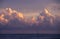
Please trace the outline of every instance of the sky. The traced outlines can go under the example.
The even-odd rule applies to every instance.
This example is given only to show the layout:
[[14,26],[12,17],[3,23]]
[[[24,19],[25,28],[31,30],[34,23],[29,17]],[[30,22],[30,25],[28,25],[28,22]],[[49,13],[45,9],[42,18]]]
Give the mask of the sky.
[[25,14],[27,13],[29,16],[29,12],[31,14],[39,15],[37,14],[41,12],[40,11],[44,10],[43,9],[51,4],[60,4],[60,0],[0,0],[0,6],[1,4],[0,8],[11,8],[19,11]]
[[[60,14],[59,12],[60,12],[60,0],[0,0],[0,8],[11,8],[14,9],[23,13],[25,16],[36,16],[37,15],[37,16],[40,15],[40,13],[44,8],[49,8],[50,12],[56,14],[59,13]],[[22,26],[25,26],[25,24],[24,24],[25,22],[24,23],[14,19],[12,21],[8,21],[12,23],[8,25],[8,27],[11,26],[11,25],[14,26],[14,28],[16,31],[14,31],[11,29],[12,31],[10,32],[9,30],[10,30],[10,29],[6,30],[10,33],[13,31],[14,33],[16,33],[16,31],[17,31],[17,33],[21,33],[21,32],[19,32],[20,30],[17,29],[17,30],[16,29],[15,27],[17,27],[18,25],[19,29],[20,29],[21,24]],[[30,31],[30,27],[26,28],[26,30],[24,28],[21,28],[23,30],[22,32],[25,33],[25,32],[28,33],[28,32],[30,33],[30,32],[34,32],[35,33],[35,31],[40,31],[41,32],[40,29],[44,29],[45,26],[45,22],[47,24],[46,26],[48,26],[50,24],[44,21],[44,23],[43,23],[44,25],[41,25],[44,26],[43,28],[40,27],[34,27],[34,23],[33,23],[33,27],[32,26]],[[58,30],[55,32],[55,29],[57,29],[57,27],[54,27],[54,33],[56,33]],[[5,31],[2,31],[2,29],[0,30],[0,33],[1,31],[4,33],[7,33]],[[49,31],[51,28],[50,27],[46,27],[47,30],[49,28]],[[59,27],[59,23],[57,22],[57,24],[55,23]],[[38,22],[39,25],[38,26],[40,26],[40,24],[39,24],[40,22]],[[29,24],[27,23],[27,25],[26,26],[28,26]],[[43,30],[43,33],[45,33],[44,30]],[[11,17],[14,18],[14,16]],[[42,16],[44,18],[44,16]],[[28,22],[29,20],[27,20]],[[55,26],[54,24],[53,26]],[[5,28],[7,28],[6,26]],[[33,27],[35,28],[33,29]],[[58,28],[59,30],[60,28]],[[16,24],[16,25],[13,25]],[[39,20],[40,21],[40,19]],[[20,24],[20,23],[22,23]],[[31,30],[33,30],[31,31]],[[8,16],[7,16],[8,17]],[[47,18],[48,19],[48,18]],[[60,19],[60,18],[59,18]],[[3,21],[4,22],[4,21]],[[50,21],[49,21],[50,22]],[[36,29],[36,30],[35,30]],[[23,31],[24,31],[24,32]],[[48,32],[48,31],[47,31]],[[50,32],[49,33],[50,33]]]

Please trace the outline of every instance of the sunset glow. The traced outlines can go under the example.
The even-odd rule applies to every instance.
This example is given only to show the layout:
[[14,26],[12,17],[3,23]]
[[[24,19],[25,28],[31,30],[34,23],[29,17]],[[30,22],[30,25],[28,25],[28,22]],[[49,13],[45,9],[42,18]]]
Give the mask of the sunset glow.
[[[0,17],[0,21],[5,22],[3,23],[7,22],[6,23],[10,21],[8,20],[14,20],[15,18],[19,20],[24,20],[27,24],[29,22],[30,23],[37,23],[37,20],[35,16],[32,16],[32,18],[28,18],[24,17],[24,14],[15,10],[14,10],[10,8],[6,8],[5,11],[5,12],[9,12],[7,13],[1,13]],[[44,21],[45,20],[50,21],[51,24],[55,24],[53,23],[54,19],[55,15],[54,17],[51,13],[49,13],[47,9],[42,10],[45,12],[40,14],[44,14],[45,15],[40,15],[39,18],[41,20],[39,20],[42,24]],[[10,18],[5,17],[8,16]],[[3,12],[3,11],[2,10],[2,12]],[[28,20],[29,20],[30,21],[28,21]]]
[[23,33],[24,34],[30,33],[35,34],[35,33],[39,34],[42,33],[47,34],[54,33],[52,34],[56,33],[59,33],[60,35],[60,30],[59,32],[60,28],[60,1],[58,0],[0,0],[0,34],[3,33],[1,34],[6,33],[4,34],[9,33],[7,34],[11,33],[10,34],[12,33],[13,34],[17,33],[16,34],[20,33],[19,34]]

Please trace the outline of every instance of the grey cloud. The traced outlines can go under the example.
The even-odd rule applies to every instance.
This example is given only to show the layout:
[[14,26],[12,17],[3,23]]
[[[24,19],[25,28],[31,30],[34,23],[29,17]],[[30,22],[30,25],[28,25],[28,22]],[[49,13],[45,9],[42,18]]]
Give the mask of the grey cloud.
[[58,4],[60,4],[60,0],[54,0],[52,1]]
[[0,9],[2,7],[4,0],[0,0]]

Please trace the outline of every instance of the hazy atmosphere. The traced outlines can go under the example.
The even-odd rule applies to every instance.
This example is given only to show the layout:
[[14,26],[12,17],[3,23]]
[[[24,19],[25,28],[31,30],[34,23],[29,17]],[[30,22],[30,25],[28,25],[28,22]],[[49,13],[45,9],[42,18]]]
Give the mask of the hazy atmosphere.
[[28,34],[33,33],[33,34],[36,33],[34,34],[38,33],[51,34],[60,34],[60,0],[0,0],[0,33],[3,34],[25,34],[30,33]]

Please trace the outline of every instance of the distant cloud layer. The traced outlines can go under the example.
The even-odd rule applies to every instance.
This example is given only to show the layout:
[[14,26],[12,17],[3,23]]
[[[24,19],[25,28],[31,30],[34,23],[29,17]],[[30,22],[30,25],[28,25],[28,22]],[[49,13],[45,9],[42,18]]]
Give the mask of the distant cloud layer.
[[[19,21],[20,23],[25,24],[25,23],[28,23],[29,25],[38,24],[38,25],[42,23],[42,24],[45,24],[45,23],[52,24],[54,25],[54,23],[56,19],[56,16],[50,13],[48,10],[48,9],[44,9],[42,13],[40,13],[40,15],[37,16],[37,17],[33,16],[31,18],[26,18],[26,17],[24,17],[24,15],[21,12],[19,12],[10,8],[2,9],[0,10],[0,22],[1,24],[6,24],[6,23],[9,24],[11,22],[11,25],[13,25],[12,22],[16,21],[17,24],[19,23],[17,21]],[[22,23],[23,21],[24,23]],[[11,21],[13,21],[11,22]],[[20,25],[20,24],[19,25]]]

